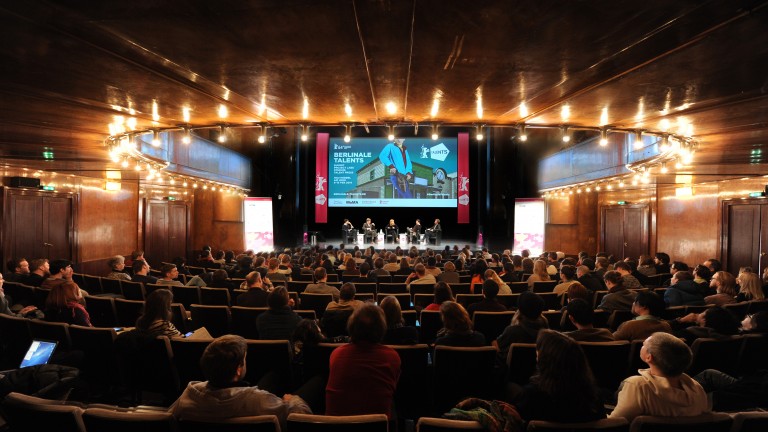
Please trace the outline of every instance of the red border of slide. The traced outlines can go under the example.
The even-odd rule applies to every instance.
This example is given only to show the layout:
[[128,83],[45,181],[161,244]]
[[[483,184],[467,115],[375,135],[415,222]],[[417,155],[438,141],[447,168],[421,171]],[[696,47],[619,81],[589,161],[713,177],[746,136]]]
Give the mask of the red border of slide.
[[457,184],[458,194],[457,213],[457,222],[460,224],[466,224],[470,223],[470,185],[468,149],[469,143],[469,133],[458,133],[458,161]]
[[316,143],[316,170],[315,193],[315,223],[327,223],[328,199],[328,157],[329,133],[318,133]]

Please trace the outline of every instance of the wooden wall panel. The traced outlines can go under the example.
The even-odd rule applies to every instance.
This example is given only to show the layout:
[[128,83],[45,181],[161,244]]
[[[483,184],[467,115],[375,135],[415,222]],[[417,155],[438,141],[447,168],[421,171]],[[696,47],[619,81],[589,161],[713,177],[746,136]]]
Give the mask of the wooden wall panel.
[[677,197],[675,187],[659,187],[658,196],[657,228],[658,234],[656,239],[657,251],[666,252],[675,260],[683,261],[689,264],[699,264],[709,258],[718,257],[719,253],[719,235],[721,219],[720,202],[718,195],[718,184],[693,185],[693,195],[689,197]]
[[205,190],[197,190],[194,197],[195,201],[193,224],[192,249],[199,249],[204,244],[209,245],[215,250],[233,250],[237,252],[244,250],[244,225],[242,221],[242,197],[236,194],[230,194]]
[[109,257],[119,254],[127,255],[137,248],[138,228],[138,204],[139,196],[137,183],[123,181],[120,191],[104,191],[104,180],[83,178],[80,192],[79,209],[77,213],[78,220],[77,243],[81,265],[80,271],[98,275],[106,275],[109,271],[106,262]]
[[562,251],[568,253],[576,253],[583,250],[592,254],[596,253],[598,233],[597,200],[597,193],[591,192],[547,199],[547,223],[545,227],[545,243],[544,250],[549,251]]

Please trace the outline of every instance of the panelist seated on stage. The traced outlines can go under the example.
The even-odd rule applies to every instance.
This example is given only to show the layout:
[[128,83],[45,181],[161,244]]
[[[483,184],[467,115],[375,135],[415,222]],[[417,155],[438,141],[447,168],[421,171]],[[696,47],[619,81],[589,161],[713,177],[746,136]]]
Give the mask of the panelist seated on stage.
[[386,237],[387,239],[392,238],[392,242],[396,242],[399,234],[399,227],[395,224],[394,219],[390,219],[389,223],[385,228]]
[[344,219],[342,227],[343,241],[345,243],[353,242],[353,243],[357,241],[357,231],[352,224],[348,219]]
[[372,223],[370,218],[367,218],[365,223],[362,226],[362,230],[364,234],[364,240],[366,241],[375,242],[376,234],[376,228],[375,223]]
[[427,228],[425,232],[425,236],[427,240],[428,243],[430,239],[439,239],[442,231],[439,219],[435,219],[434,225],[430,228]]
[[422,227],[419,219],[416,219],[415,225],[411,228],[409,228],[410,238],[411,242],[414,243],[419,243],[420,241],[421,235],[421,231]]

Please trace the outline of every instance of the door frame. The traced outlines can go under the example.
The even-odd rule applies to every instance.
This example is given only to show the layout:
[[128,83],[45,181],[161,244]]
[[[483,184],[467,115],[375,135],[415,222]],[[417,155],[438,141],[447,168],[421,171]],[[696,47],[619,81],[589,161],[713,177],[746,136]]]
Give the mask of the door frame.
[[[728,257],[729,229],[730,220],[729,219],[730,207],[734,206],[749,205],[768,205],[768,201],[764,198],[735,198],[731,199],[725,199],[721,201],[721,215],[720,238],[720,258],[723,270],[729,269]],[[768,265],[768,257],[764,256],[758,256],[759,269],[754,269],[760,276],[762,273],[762,268]],[[764,243],[766,248],[768,248],[768,241],[763,242],[764,237],[768,237],[764,232],[761,217],[760,232],[761,249]]]
[[617,209],[626,209],[628,208],[645,210],[646,214],[647,234],[646,242],[647,241],[648,252],[650,255],[651,249],[651,236],[652,228],[651,223],[652,215],[651,206],[647,203],[637,203],[631,204],[620,205],[616,204],[612,205],[602,205],[599,209],[600,224],[599,229],[599,252],[605,252],[605,214],[606,210]]

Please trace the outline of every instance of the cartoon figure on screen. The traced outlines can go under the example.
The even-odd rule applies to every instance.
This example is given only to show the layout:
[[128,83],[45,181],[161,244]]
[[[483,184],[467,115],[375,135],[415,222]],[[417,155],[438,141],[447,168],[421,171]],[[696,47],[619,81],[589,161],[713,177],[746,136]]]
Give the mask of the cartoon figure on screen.
[[395,141],[386,145],[380,154],[379,159],[390,171],[390,179],[398,198],[412,198],[410,187],[410,183],[413,178],[413,170],[410,156],[404,143],[404,139],[395,139]]

